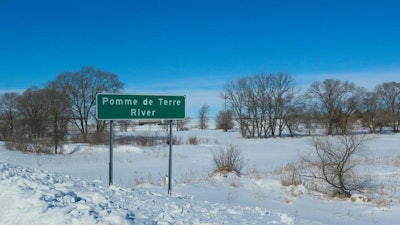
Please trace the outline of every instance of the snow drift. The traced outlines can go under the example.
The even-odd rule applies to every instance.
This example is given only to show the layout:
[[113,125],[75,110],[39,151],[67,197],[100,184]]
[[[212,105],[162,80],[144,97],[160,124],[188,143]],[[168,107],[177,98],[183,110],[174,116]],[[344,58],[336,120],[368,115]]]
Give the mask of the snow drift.
[[289,216],[257,207],[243,207],[197,201],[184,196],[169,196],[148,191],[144,192],[133,189],[120,188],[115,186],[105,187],[102,182],[88,182],[76,178],[34,169],[27,169],[0,162],[0,224],[16,225],[73,224],[207,224],[293,224],[294,219]]

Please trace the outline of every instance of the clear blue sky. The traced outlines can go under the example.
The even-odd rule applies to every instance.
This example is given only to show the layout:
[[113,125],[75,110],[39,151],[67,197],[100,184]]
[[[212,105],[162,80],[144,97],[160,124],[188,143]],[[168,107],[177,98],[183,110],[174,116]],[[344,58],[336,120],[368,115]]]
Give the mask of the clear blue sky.
[[205,103],[210,105],[212,109],[222,107],[218,94],[226,81],[261,72],[289,72],[298,84],[305,85],[318,79],[329,78],[347,79],[370,87],[385,81],[400,81],[400,1],[365,1],[337,0],[303,1],[297,0],[189,1],[159,0],[128,1],[116,0],[111,1],[59,0],[0,0],[0,92],[25,89],[34,85],[41,87],[64,71],[77,71],[83,66],[91,66],[117,74],[119,78],[125,85],[125,92],[133,93],[184,94],[188,96],[191,117]]

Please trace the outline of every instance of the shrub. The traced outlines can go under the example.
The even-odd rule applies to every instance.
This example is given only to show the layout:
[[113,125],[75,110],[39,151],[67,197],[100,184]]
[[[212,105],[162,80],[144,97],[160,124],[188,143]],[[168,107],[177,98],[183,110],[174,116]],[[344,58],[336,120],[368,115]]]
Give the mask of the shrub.
[[364,142],[366,141],[365,136],[359,135],[349,135],[345,136],[340,136],[335,138],[331,137],[323,138],[313,138],[311,142],[314,150],[312,151],[311,155],[306,156],[302,156],[302,160],[312,168],[308,170],[308,174],[303,176],[320,180],[324,182],[333,188],[334,193],[342,194],[347,197],[350,197],[352,191],[359,191],[365,188],[368,181],[367,179],[357,176],[358,175],[355,168],[357,164],[356,157],[359,156],[364,156],[366,152],[363,146]]
[[198,145],[199,143],[199,139],[196,137],[191,137],[188,139],[188,143],[192,145]]
[[233,146],[228,146],[230,147],[225,150],[221,150],[213,153],[214,171],[212,172],[217,173],[222,173],[226,174],[227,173],[234,172],[238,175],[240,175],[243,168],[244,162],[243,156],[242,155],[238,148]]
[[[182,137],[173,136],[172,139],[172,144],[175,145],[181,145],[183,143],[182,138]],[[170,142],[169,134],[167,137],[166,143],[169,145],[169,140]]]
[[298,185],[302,184],[301,176],[295,163],[288,163],[284,168],[281,175],[281,182],[283,186]]
[[149,136],[138,136],[135,140],[136,144],[142,146],[153,146],[157,145],[157,139],[153,137]]
[[54,147],[50,141],[46,139],[35,139],[29,142],[25,142],[21,140],[18,140],[14,142],[6,142],[6,148],[10,149],[11,150],[16,150],[24,152],[41,153],[48,154],[52,154],[54,149]]
[[101,132],[92,132],[88,134],[88,143],[95,145],[104,144],[109,144],[110,140],[110,133],[108,131],[105,131]]

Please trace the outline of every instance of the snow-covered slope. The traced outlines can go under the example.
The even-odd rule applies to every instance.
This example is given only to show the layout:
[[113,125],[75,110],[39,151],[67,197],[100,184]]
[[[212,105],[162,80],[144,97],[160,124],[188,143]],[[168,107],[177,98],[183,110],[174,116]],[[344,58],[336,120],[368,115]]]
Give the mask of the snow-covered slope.
[[293,224],[293,219],[287,215],[261,208],[233,206],[224,204],[210,203],[198,201],[182,196],[167,196],[162,194],[131,189],[127,189],[113,186],[105,188],[101,182],[88,182],[75,178],[33,169],[23,168],[0,162],[0,224],[14,225],[73,224],[195,224]]
[[[0,225],[49,224],[214,224],[245,224],[326,225],[344,224],[361,225],[370,224],[389,225],[399,225],[400,201],[399,183],[400,179],[400,134],[370,135],[366,144],[369,160],[361,163],[358,168],[361,175],[368,175],[371,179],[371,186],[366,194],[370,201],[351,199],[332,198],[304,183],[296,186],[283,186],[279,176],[276,172],[289,163],[298,160],[299,154],[310,149],[309,137],[244,140],[237,132],[224,132],[215,130],[175,132],[176,137],[183,141],[173,149],[173,196],[167,195],[167,187],[163,181],[168,169],[168,148],[167,144],[145,147],[134,145],[116,145],[114,149],[114,186],[108,187],[108,167],[109,157],[107,145],[97,146],[82,144],[72,144],[64,146],[65,155],[44,155],[5,150],[4,143],[0,143]],[[212,153],[227,147],[236,146],[242,154],[245,162],[242,176],[227,176],[212,175]],[[118,135],[142,135],[151,131],[145,130]],[[194,145],[187,142],[190,137],[198,138],[198,144]]]

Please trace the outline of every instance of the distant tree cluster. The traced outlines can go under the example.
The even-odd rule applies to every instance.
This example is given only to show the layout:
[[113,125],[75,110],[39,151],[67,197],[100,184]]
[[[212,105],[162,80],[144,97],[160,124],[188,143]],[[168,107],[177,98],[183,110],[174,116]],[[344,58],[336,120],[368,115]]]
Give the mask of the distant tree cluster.
[[297,95],[299,91],[295,88],[293,79],[287,73],[271,74],[266,74],[262,73],[249,77],[241,78],[235,81],[229,81],[225,86],[223,96],[229,106],[235,120],[239,125],[240,130],[243,137],[266,137],[270,135],[274,136],[283,134],[284,128],[288,128],[292,136],[293,134],[292,126],[297,119],[297,115],[301,106],[301,101]]
[[[25,151],[44,152],[57,154],[59,144],[65,139],[68,132],[68,123],[74,124],[81,134],[81,141],[85,142],[89,142],[89,134],[93,133],[92,141],[100,140],[103,136],[106,126],[105,122],[96,120],[94,111],[96,94],[102,92],[115,92],[120,90],[123,85],[118,79],[115,74],[90,67],[85,67],[75,72],[65,72],[58,75],[55,80],[50,82],[43,88],[31,87],[21,94],[13,92],[3,94],[0,99],[0,139],[15,144],[14,148]],[[95,127],[90,125],[95,123]]]
[[234,119],[238,124],[243,137],[254,138],[282,136],[285,128],[292,137],[301,125],[309,130],[320,127],[325,128],[327,135],[346,134],[357,124],[368,129],[371,133],[382,132],[384,127],[390,127],[393,132],[399,132],[400,116],[400,83],[394,82],[379,84],[371,91],[358,86],[351,82],[334,79],[326,79],[321,82],[317,81],[311,84],[307,90],[302,92],[296,87],[293,79],[287,73],[269,74],[263,73],[227,82],[221,96],[226,100]]

